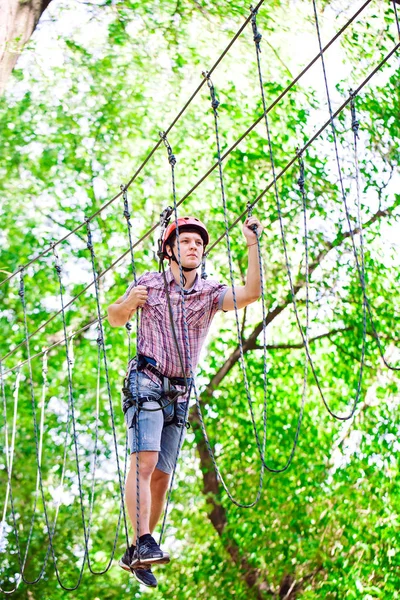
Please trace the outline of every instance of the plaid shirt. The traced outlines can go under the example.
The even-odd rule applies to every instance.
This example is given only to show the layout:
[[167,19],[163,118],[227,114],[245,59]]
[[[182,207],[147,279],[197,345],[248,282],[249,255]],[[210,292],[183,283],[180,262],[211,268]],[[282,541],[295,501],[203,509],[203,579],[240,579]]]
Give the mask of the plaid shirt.
[[[155,359],[159,371],[168,377],[183,377],[182,369],[171,328],[168,306],[162,273],[148,272],[138,278],[137,285],[146,286],[148,294],[147,300],[141,311],[139,338],[137,343],[138,353]],[[204,281],[197,276],[193,286],[190,290],[185,290],[185,308],[188,331],[190,358],[193,372],[197,366],[202,345],[206,337],[213,318],[216,312],[222,308],[223,299],[228,288],[216,281],[208,280]],[[180,287],[175,281],[170,268],[166,272],[166,279],[168,284],[176,334],[187,378],[190,376],[190,371],[185,340],[183,314]],[[133,282],[127,289],[125,296],[136,286]],[[146,371],[150,378],[156,381],[155,375]]]

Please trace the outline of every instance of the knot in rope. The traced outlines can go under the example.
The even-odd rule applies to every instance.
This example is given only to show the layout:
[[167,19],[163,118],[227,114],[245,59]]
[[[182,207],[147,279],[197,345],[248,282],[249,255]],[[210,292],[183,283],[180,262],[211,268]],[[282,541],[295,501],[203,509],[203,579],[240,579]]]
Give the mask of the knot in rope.
[[255,43],[258,52],[261,52],[260,44],[262,37],[261,33],[259,32],[257,27],[256,16],[258,11],[251,6],[250,8],[251,14],[252,12],[251,22],[253,33],[253,39]]
[[[164,233],[169,223],[173,211],[172,207],[169,206],[164,209],[160,215],[160,235],[158,241],[158,249],[157,254],[161,264],[163,257],[163,239]],[[168,143],[167,150],[168,148],[169,144]],[[172,153],[172,148],[171,151]],[[172,166],[173,169],[173,165]]]
[[55,244],[53,242],[52,247],[53,253],[55,260],[55,269],[57,273],[58,276],[60,276],[62,269],[61,263],[57,252],[55,248]]
[[206,78],[208,87],[209,87],[211,99],[211,105],[215,113],[216,113],[217,110],[220,104],[219,100],[217,99],[214,86],[207,71],[205,71],[201,73]]
[[103,336],[102,335],[100,331],[96,340],[96,341],[99,347],[103,346],[104,342]]
[[130,228],[131,224],[129,221],[130,217],[130,216],[127,193],[127,187],[121,184],[120,188],[122,192],[123,199],[124,205],[124,210],[123,214],[127,221]]
[[93,251],[93,246],[92,235],[90,227],[90,219],[89,217],[85,217],[85,220],[87,228],[87,248],[91,251]]
[[18,294],[22,300],[23,298],[24,300],[25,293],[24,286],[23,273],[23,269],[21,269],[20,274],[20,284]]
[[159,134],[167,150],[168,154],[168,161],[172,168],[174,168],[176,164],[176,158],[172,151],[172,149],[167,139],[166,134],[165,132],[159,132]]
[[[247,203],[247,215],[249,219],[252,215],[253,210],[253,206],[251,202],[249,200]],[[257,234],[257,226],[258,225],[254,224],[250,226],[250,228],[253,232]],[[258,239],[258,234],[257,237]]]
[[131,322],[128,321],[125,326],[125,327],[127,331],[129,335],[132,329],[132,325]]
[[359,123],[359,121],[357,120],[355,104],[355,93],[350,89],[349,91],[351,99],[350,100],[350,105],[352,121],[351,127],[355,135],[358,137]]
[[304,187],[305,181],[305,175],[304,162],[300,152],[298,148],[297,150],[297,155],[299,163],[300,173],[300,175],[297,181],[298,184],[301,192],[304,193],[305,189]]

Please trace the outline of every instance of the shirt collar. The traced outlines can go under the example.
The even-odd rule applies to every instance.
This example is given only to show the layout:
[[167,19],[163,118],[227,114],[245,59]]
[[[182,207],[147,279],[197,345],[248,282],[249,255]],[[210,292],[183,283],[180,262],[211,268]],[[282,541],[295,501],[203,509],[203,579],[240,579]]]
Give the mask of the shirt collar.
[[[192,292],[196,291],[197,292],[202,290],[204,283],[204,281],[200,278],[198,273],[197,272],[196,277],[194,283],[191,289]],[[168,284],[171,284],[171,282],[175,282],[176,284],[172,271],[170,267],[166,272],[166,279]],[[178,289],[181,286],[177,285]]]

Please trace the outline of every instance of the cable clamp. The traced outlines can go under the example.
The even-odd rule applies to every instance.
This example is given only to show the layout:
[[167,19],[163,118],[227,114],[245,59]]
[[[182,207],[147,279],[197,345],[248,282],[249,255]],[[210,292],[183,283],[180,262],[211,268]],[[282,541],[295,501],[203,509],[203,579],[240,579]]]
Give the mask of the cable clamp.
[[25,291],[24,286],[23,271],[23,267],[21,267],[20,274],[20,284],[18,294],[22,300],[24,299]]
[[167,139],[166,134],[165,132],[159,132],[159,134],[164,144],[167,149],[168,155],[168,160],[172,168],[174,168],[176,164],[177,161],[175,156],[172,151],[172,149]]
[[299,187],[302,193],[304,193],[305,176],[304,163],[302,156],[302,152],[298,146],[296,149],[296,154],[298,159],[300,171],[300,173],[299,177],[297,181]]
[[93,250],[92,233],[91,234],[90,223],[90,218],[85,216],[85,221],[87,228],[87,248],[91,251]]
[[202,74],[205,79],[206,77],[208,87],[209,87],[211,99],[211,105],[216,114],[216,112],[220,104],[220,103],[216,97],[215,88],[210,78],[208,71],[203,71]]
[[355,100],[356,94],[352,89],[349,90],[350,98],[350,105],[352,121],[351,127],[356,137],[358,137],[359,123],[359,122],[356,115]]
[[252,14],[251,19],[252,28],[253,32],[253,39],[255,43],[257,51],[261,52],[260,44],[262,37],[261,33],[258,31],[257,26],[256,17],[258,10],[253,8],[253,6],[250,6],[250,10]]
[[123,214],[124,216],[128,222],[128,226],[131,227],[131,223],[129,222],[130,216],[127,193],[127,187],[122,184],[121,184],[120,188],[122,192],[123,199],[124,205],[124,210]]

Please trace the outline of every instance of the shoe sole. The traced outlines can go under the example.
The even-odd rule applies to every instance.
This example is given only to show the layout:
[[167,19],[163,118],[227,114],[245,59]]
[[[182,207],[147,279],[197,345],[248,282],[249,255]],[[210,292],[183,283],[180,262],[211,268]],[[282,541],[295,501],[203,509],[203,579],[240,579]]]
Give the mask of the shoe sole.
[[141,565],[145,565],[147,566],[151,564],[167,564],[171,561],[169,556],[161,556],[163,557],[155,558],[150,558],[138,560],[136,562],[132,562],[131,564],[131,568],[138,568],[140,564]]
[[150,588],[155,588],[158,586],[158,582],[157,582],[154,584],[145,583],[138,575],[136,571],[140,571],[140,569],[132,569],[131,571],[136,580],[142,585],[143,585]]
[[121,560],[119,560],[118,564],[120,567],[126,571],[131,572],[131,570],[130,566],[129,566]]
[[145,566],[142,562],[138,562],[131,566],[130,566],[125,563],[120,559],[118,563],[119,566],[123,569],[128,572],[132,572],[133,570],[145,568],[149,565],[147,565]]

